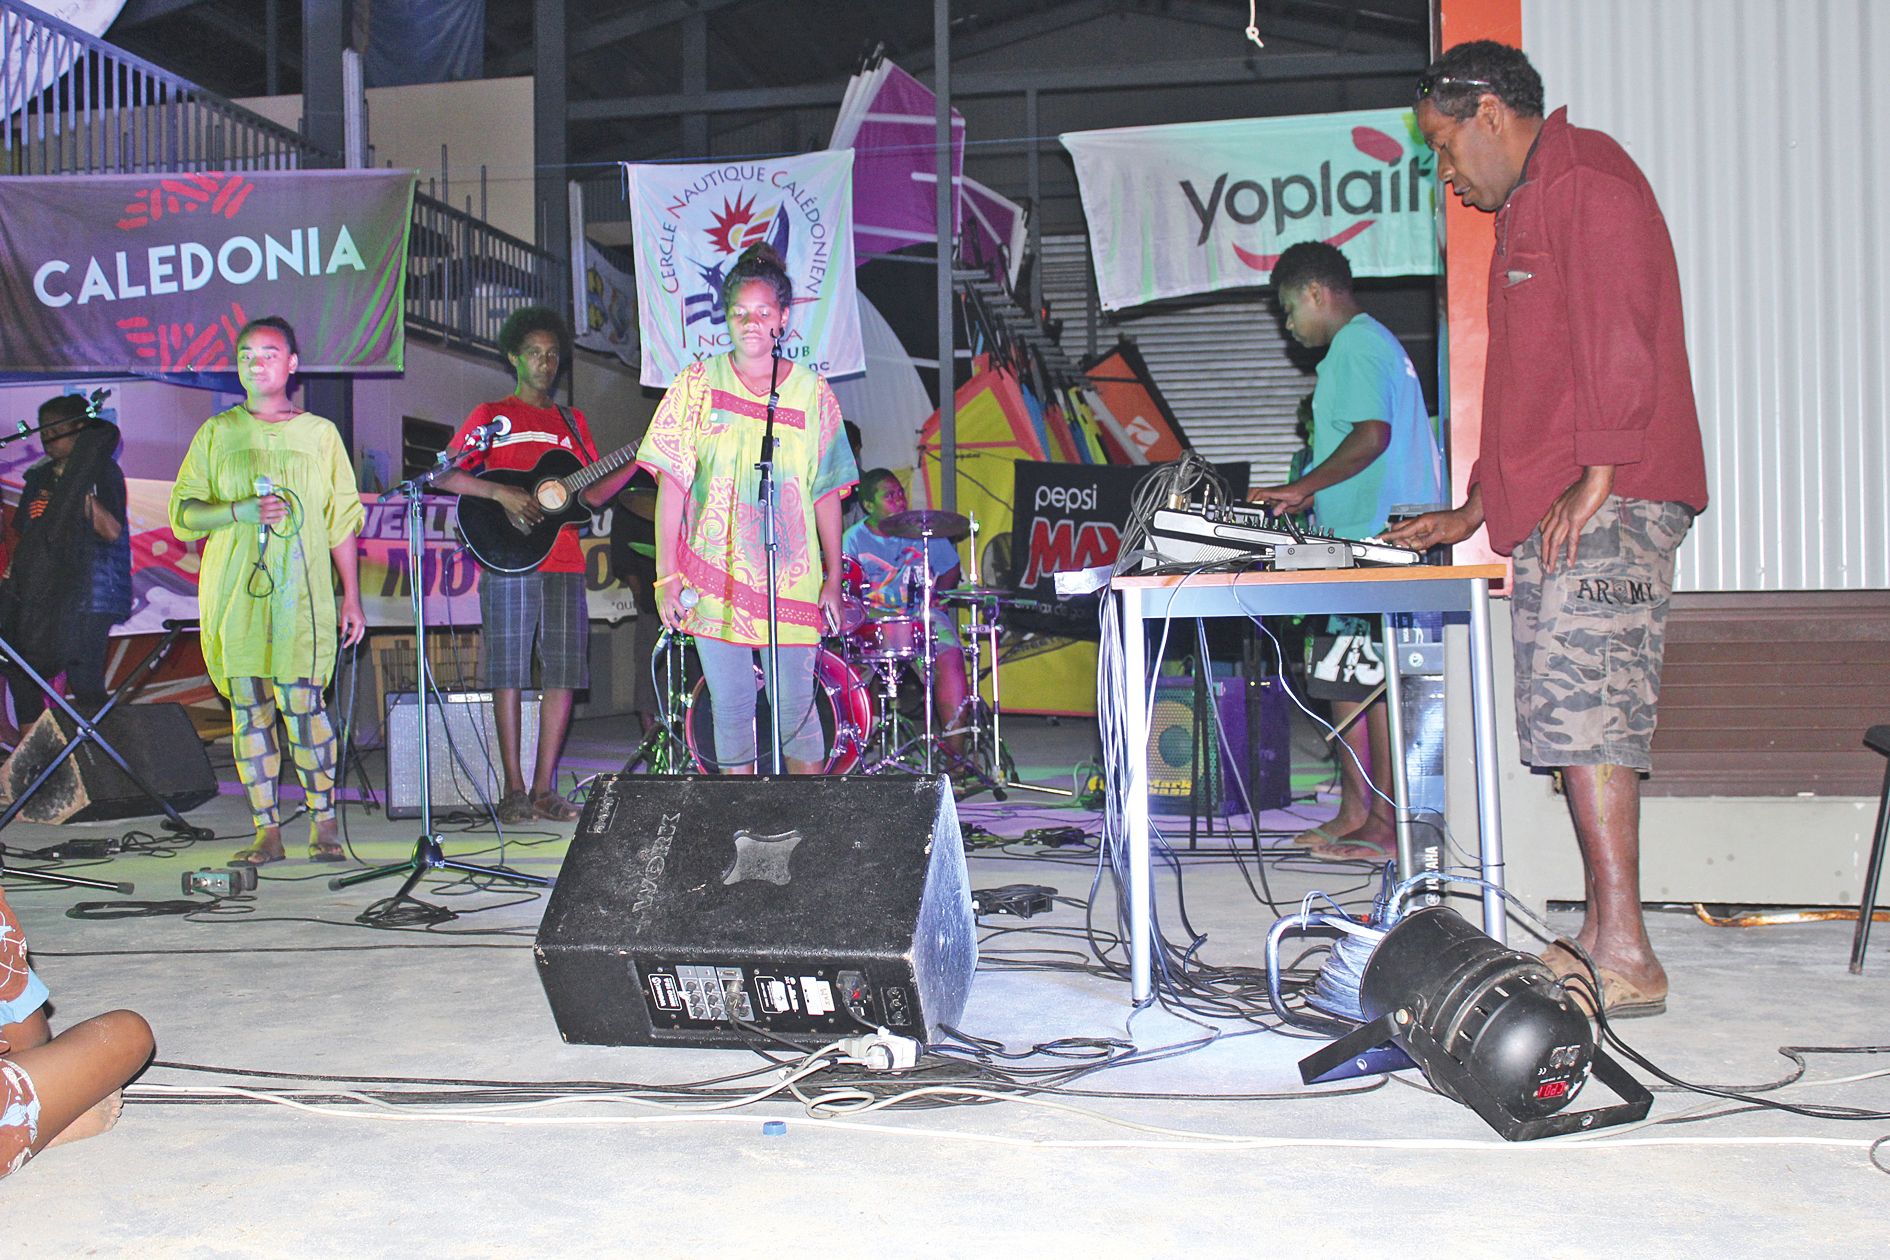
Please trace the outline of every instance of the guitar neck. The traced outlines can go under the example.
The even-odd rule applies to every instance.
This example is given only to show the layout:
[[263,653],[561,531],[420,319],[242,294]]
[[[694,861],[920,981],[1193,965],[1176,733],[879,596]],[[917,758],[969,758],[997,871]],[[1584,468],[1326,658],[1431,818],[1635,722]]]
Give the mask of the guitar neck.
[[637,443],[633,442],[605,456],[560,480],[571,494],[575,495],[634,460]]

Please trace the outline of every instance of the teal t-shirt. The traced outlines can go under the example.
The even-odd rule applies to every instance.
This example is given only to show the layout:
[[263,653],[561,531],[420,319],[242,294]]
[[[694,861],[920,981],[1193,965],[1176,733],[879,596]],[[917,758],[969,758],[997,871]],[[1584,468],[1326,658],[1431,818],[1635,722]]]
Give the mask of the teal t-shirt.
[[1329,458],[1359,421],[1380,420],[1391,426],[1390,443],[1376,460],[1354,477],[1314,493],[1314,516],[1318,529],[1353,540],[1373,536],[1384,530],[1390,508],[1403,504],[1440,504],[1444,500],[1442,458],[1424,405],[1421,384],[1404,349],[1391,332],[1371,316],[1361,313],[1339,330],[1318,367],[1313,400],[1313,459],[1315,467]]

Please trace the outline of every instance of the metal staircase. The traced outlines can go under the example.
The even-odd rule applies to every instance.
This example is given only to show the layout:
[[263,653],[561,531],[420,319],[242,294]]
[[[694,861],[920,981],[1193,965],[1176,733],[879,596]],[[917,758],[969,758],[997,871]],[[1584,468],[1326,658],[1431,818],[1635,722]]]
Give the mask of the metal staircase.
[[[340,166],[340,158],[308,143],[302,136],[164,69],[15,0],[0,0],[0,176],[215,171],[276,171]],[[527,304],[562,309],[569,295],[565,260],[496,229],[470,212],[417,192],[409,253],[406,310],[408,330],[455,345],[496,350],[498,330],[511,311]]]

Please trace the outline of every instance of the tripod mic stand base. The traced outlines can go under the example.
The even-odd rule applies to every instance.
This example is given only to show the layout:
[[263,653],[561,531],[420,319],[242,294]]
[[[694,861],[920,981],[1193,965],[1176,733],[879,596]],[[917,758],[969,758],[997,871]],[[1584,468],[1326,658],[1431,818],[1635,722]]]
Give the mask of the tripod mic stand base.
[[406,897],[422,877],[434,870],[447,870],[517,883],[525,886],[549,888],[556,883],[552,877],[531,875],[500,867],[489,867],[456,861],[445,856],[438,837],[422,836],[416,843],[414,855],[405,862],[373,868],[330,879],[327,886],[332,890],[340,890],[369,881],[405,873],[407,877],[392,899],[398,901]]
[[113,892],[129,897],[136,891],[132,882],[115,882],[96,880],[53,871],[46,871],[15,866],[10,868],[0,861],[0,878],[24,879],[57,885]]

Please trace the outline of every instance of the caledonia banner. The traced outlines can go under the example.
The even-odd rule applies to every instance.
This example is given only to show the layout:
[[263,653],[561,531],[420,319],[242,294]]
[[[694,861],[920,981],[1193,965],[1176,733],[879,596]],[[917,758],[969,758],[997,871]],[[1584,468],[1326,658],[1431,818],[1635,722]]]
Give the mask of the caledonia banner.
[[234,370],[234,335],[250,318],[271,314],[286,317],[298,334],[301,369],[306,372],[400,371],[404,360],[404,285],[415,176],[407,171],[297,171],[0,178],[0,370],[36,372],[210,372]]
[[729,349],[721,289],[726,273],[746,247],[766,241],[784,258],[794,287],[794,306],[783,348],[783,356],[831,377],[863,372],[865,364],[856,299],[852,229],[852,152],[839,151],[712,165],[624,165],[627,193],[632,209],[643,385],[667,387],[685,366]]
[[1334,114],[1223,121],[1063,134],[1060,138],[1074,160],[1091,237],[1101,304],[1113,311],[1167,298],[1266,283],[1280,252],[1299,241],[1322,240],[1342,248],[1356,277],[1434,275],[1439,269],[1434,209],[1434,164],[1409,110],[1375,110]]

